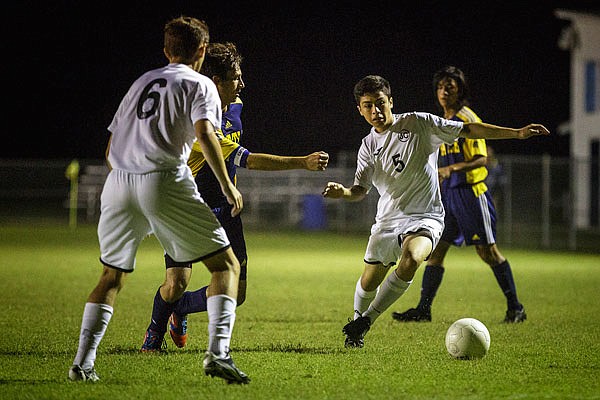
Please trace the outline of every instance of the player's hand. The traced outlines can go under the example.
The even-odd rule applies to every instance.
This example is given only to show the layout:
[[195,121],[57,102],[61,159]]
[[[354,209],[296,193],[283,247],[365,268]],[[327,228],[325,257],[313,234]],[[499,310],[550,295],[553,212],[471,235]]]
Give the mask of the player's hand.
[[322,171],[326,169],[328,164],[329,158],[328,153],[321,151],[307,155],[305,161],[307,170],[316,171]]
[[452,172],[450,167],[439,167],[438,170],[438,176],[440,183],[446,179],[447,179],[450,177],[451,173]]
[[530,124],[525,127],[518,130],[518,139],[525,139],[534,136],[545,135],[549,135],[550,133],[548,129],[542,125],[538,124]]
[[325,188],[322,193],[323,196],[327,198],[339,198],[343,197],[344,193],[344,187],[342,184],[334,182],[328,182]]
[[237,215],[242,211],[243,207],[243,199],[241,194],[235,186],[231,183],[226,187],[222,188],[223,192],[227,199],[228,203],[232,205],[231,216],[233,217]]

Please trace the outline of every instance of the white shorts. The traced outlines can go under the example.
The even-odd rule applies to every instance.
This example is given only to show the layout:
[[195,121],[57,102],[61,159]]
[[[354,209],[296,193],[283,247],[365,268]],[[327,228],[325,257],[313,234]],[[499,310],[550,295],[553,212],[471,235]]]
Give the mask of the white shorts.
[[401,256],[402,242],[403,237],[408,234],[417,232],[421,230],[425,230],[432,241],[432,250],[437,245],[443,231],[443,222],[435,219],[427,218],[406,218],[398,222],[394,228],[386,227],[382,227],[378,224],[374,224],[372,227],[364,258],[365,263],[372,264],[376,264],[380,263],[387,267],[395,264]]
[[118,170],[112,170],[107,177],[101,197],[101,212],[98,227],[98,233],[102,263],[108,266],[129,272],[135,268],[135,257],[140,242],[150,234],[154,234],[167,254],[174,260],[180,262],[196,262],[228,247],[229,243],[225,232],[210,209],[202,199],[189,169],[185,168],[178,171],[163,171],[144,174],[133,174]]

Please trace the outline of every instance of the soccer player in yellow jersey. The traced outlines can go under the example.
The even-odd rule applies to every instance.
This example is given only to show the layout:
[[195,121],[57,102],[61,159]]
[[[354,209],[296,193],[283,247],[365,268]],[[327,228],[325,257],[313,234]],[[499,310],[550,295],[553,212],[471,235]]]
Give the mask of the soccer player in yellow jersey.
[[[241,113],[243,104],[239,96],[245,85],[243,80],[241,67],[242,57],[233,43],[210,43],[200,72],[212,79],[216,86],[222,103],[223,118],[219,135],[221,149],[229,177],[234,183],[236,179],[236,169],[240,167],[249,169],[274,171],[279,170],[304,169],[312,171],[324,171],[328,165],[329,155],[321,150],[304,156],[283,156],[251,152],[239,144],[243,132],[242,128]],[[210,207],[225,230],[233,251],[241,266],[237,299],[238,307],[245,301],[247,284],[247,254],[241,215],[236,214],[221,191],[220,184],[215,175],[206,163],[206,158],[201,148],[194,143],[188,162],[201,196]],[[187,340],[187,314],[207,311],[207,286],[195,291],[186,291],[177,301],[168,303],[162,298],[160,290],[155,295],[152,316],[141,350],[145,352],[160,351],[168,321],[170,335],[177,347],[185,347]],[[184,267],[191,268],[191,264],[176,263],[167,253],[165,257],[167,271],[176,267]],[[168,280],[163,285],[168,285]]]
[[[439,158],[439,176],[445,213],[445,226],[441,239],[428,260],[423,277],[420,301],[416,308],[411,308],[404,312],[395,312],[391,315],[396,321],[431,322],[431,306],[442,279],[444,271],[444,259],[451,245],[459,246],[463,244],[474,246],[481,259],[490,266],[507,302],[507,309],[504,322],[508,323],[523,322],[527,317],[523,306],[518,300],[516,287],[509,262],[501,253],[496,243],[496,212],[492,197],[484,181],[488,173],[486,168],[487,152],[485,139],[460,138],[450,144],[445,144],[440,147]],[[479,118],[468,106],[468,87],[463,71],[453,66],[448,66],[435,73],[433,83],[438,105],[446,119],[467,122],[480,122]]]

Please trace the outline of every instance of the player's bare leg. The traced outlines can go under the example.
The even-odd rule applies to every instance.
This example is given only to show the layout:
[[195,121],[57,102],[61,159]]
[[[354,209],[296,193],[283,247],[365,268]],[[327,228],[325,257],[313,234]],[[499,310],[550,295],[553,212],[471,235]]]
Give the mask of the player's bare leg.
[[187,267],[175,267],[167,268],[164,282],[160,286],[155,295],[151,319],[150,323],[146,331],[143,343],[140,351],[147,353],[161,352],[166,346],[164,339],[168,323],[168,319],[184,292],[191,278],[191,265]]
[[379,285],[379,289],[366,311],[345,326],[342,331],[346,336],[345,347],[364,347],[364,337],[376,319],[396,301],[409,287],[416,271],[419,266],[432,251],[432,243],[429,237],[416,234],[403,237],[402,254],[397,268],[387,275],[387,278],[383,279],[386,275],[388,268],[383,268],[382,264],[376,265],[366,265],[359,288],[358,284],[355,293],[355,301],[357,296],[366,296],[360,292],[361,287],[368,295],[369,291],[373,293]]
[[451,246],[449,242],[440,241],[433,251],[427,262],[423,276],[420,299],[418,304],[415,308],[410,308],[403,312],[392,312],[392,318],[401,322],[431,322],[431,306],[442,280],[444,272],[444,260],[447,253]]

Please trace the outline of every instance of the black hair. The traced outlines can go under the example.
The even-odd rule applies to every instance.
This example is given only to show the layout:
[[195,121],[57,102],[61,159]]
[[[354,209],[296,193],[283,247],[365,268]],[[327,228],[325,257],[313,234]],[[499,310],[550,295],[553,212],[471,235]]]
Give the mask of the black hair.
[[241,66],[242,57],[234,43],[228,42],[223,43],[213,43],[209,44],[200,72],[204,75],[212,79],[214,76],[218,76],[223,80],[227,79],[227,73],[230,71],[234,71]]
[[368,75],[356,83],[353,91],[356,103],[359,104],[361,97],[368,93],[376,93],[382,91],[389,99],[391,96],[391,87],[388,81],[384,78],[380,76],[376,75]]
[[[437,91],[439,82],[446,78],[450,78],[454,80],[458,87],[458,102],[461,107],[469,104],[468,97],[469,99],[469,88],[463,71],[458,68],[454,66],[446,66],[435,73],[433,77],[433,85],[434,95],[437,99]],[[439,104],[436,100],[436,103],[439,108]]]

